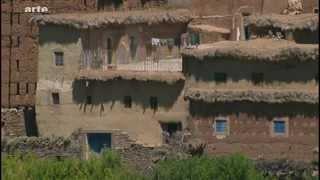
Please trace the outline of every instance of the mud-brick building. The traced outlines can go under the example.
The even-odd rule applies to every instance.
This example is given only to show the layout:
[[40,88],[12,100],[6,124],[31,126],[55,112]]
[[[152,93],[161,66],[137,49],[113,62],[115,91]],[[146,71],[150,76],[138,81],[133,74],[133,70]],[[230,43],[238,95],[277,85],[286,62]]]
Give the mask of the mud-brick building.
[[183,99],[184,77],[181,71],[181,60],[177,59],[179,52],[179,43],[175,44],[174,40],[179,39],[180,35],[186,31],[187,24],[190,19],[190,12],[182,10],[154,10],[150,11],[138,11],[122,12],[36,16],[32,21],[39,24],[40,33],[39,44],[38,87],[37,86],[36,104],[37,122],[40,136],[48,136],[53,135],[69,136],[79,128],[87,132],[105,132],[112,142],[112,131],[117,129],[128,133],[129,137],[134,139],[139,143],[152,146],[161,145],[163,141],[162,132],[169,129],[182,129],[187,115],[187,108]]
[[280,38],[296,42],[296,43],[311,44],[319,44],[319,19],[318,14],[312,13],[307,14],[293,15],[282,15],[278,14],[262,15],[258,16],[258,15],[247,16],[245,19],[245,29],[246,39],[266,37],[266,36]]
[[283,40],[258,39],[246,41],[225,41],[204,45],[200,45],[198,49],[185,51],[183,55],[183,72],[186,76],[185,91],[185,97],[189,102],[189,111],[188,128],[192,131],[193,138],[200,139],[208,144],[207,149],[210,154],[223,154],[239,152],[249,155],[250,157],[270,159],[275,158],[285,158],[299,160],[310,160],[314,158],[313,150],[318,147],[319,133],[319,99],[318,86],[319,62],[318,45],[295,44],[294,42]]

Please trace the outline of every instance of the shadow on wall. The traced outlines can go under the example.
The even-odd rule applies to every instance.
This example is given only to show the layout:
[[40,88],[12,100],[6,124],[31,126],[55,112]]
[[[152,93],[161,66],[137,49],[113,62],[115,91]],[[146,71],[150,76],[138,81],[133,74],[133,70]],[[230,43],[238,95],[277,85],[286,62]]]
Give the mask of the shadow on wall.
[[51,43],[64,44],[68,44],[77,43],[79,38],[80,38],[80,32],[77,30],[70,27],[64,26],[47,25],[45,26],[40,26],[39,31],[39,43],[41,46],[45,44],[46,43]]
[[249,60],[237,60],[232,57],[223,57],[223,59],[214,59],[205,57],[206,60],[202,60],[186,59],[186,57],[183,61],[183,73],[188,77],[193,77],[197,81],[216,81],[215,73],[224,73],[229,81],[238,82],[242,80],[253,81],[252,75],[255,73],[259,73],[263,74],[261,78],[262,83],[271,84],[278,81],[283,82],[289,83],[293,82],[306,83],[304,82],[315,80],[318,73],[318,66],[316,61],[300,63],[296,61],[297,62],[293,62],[297,59],[289,58],[291,60],[285,61],[272,63],[254,62],[249,62]]
[[150,101],[151,97],[157,97],[157,106],[166,110],[170,110],[181,94],[184,87],[184,82],[180,82],[173,85],[169,85],[164,83],[147,81],[148,82],[142,82],[134,80],[115,80],[105,81],[91,80],[86,82],[85,80],[75,80],[73,83],[73,100],[76,104],[80,105],[81,110],[85,111],[85,107],[89,106],[89,110],[92,110],[92,108],[100,108],[101,113],[107,108],[112,110],[116,102],[124,103],[126,97],[131,97],[132,105],[141,107],[143,109],[143,113],[147,108],[150,108]]
[[201,117],[206,118],[204,117],[221,116],[228,116],[234,114],[238,116],[240,113],[244,113],[256,118],[261,118],[265,117],[271,119],[275,117],[296,117],[298,116],[314,118],[315,117],[319,118],[319,112],[318,105],[303,103],[289,103],[291,102],[280,104],[259,103],[243,102],[224,102],[226,103],[221,102],[208,104],[208,103],[197,101],[191,101],[190,103],[189,110],[190,114],[195,117]]

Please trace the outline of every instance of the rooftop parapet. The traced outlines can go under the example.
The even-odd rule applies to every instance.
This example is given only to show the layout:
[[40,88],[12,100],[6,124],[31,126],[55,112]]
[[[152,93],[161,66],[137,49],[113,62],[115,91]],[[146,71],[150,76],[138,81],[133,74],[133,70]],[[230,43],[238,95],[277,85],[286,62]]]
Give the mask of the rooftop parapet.
[[317,30],[319,26],[319,19],[318,14],[310,14],[290,15],[268,14],[270,15],[254,15],[246,17],[244,22],[246,27],[252,25],[258,27],[270,27],[279,28],[282,30],[296,30],[301,29],[299,30],[305,29],[309,29],[313,31]]
[[245,61],[277,62],[284,61],[288,60],[294,62],[319,61],[319,48],[317,44],[297,44],[293,42],[284,40],[264,39],[255,39],[257,40],[243,41],[223,41],[211,44],[205,44],[201,45],[196,49],[189,50],[185,50],[182,54],[183,58],[190,57],[196,60],[203,60],[209,58],[210,60],[233,59]]
[[192,19],[192,15],[190,11],[182,9],[172,10],[149,9],[149,10],[123,11],[91,13],[71,13],[65,14],[43,15],[39,15],[32,17],[30,21],[36,23],[40,25],[54,24],[55,25],[66,25],[71,26],[78,29],[97,28],[101,28],[106,26],[115,25],[145,24],[149,24],[172,23],[188,23]]

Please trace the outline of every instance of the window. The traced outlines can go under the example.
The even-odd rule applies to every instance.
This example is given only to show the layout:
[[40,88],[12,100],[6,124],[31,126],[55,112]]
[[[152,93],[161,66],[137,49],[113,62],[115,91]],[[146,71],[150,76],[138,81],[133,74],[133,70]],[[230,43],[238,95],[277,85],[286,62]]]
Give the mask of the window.
[[19,73],[20,70],[20,61],[18,60],[16,60],[16,68]]
[[63,66],[64,62],[64,53],[62,52],[54,52],[55,60],[56,67],[57,66]]
[[191,33],[191,45],[199,45],[200,43],[200,37],[199,33]]
[[124,104],[125,108],[131,108],[132,106],[132,100],[131,96],[125,96],[124,99]]
[[111,64],[112,62],[112,58],[113,54],[112,49],[112,42],[111,38],[108,38],[107,41],[107,52],[108,64]]
[[10,16],[10,24],[12,27],[13,23],[13,13],[11,11]]
[[316,15],[317,14],[319,13],[319,9],[318,8],[314,8],[313,11]]
[[26,94],[29,94],[29,83],[26,83]]
[[228,123],[226,118],[219,118],[215,120],[215,127],[214,125],[215,133],[218,134],[224,134],[224,135],[228,133]]
[[91,96],[87,96],[86,99],[86,104],[92,104],[92,97]]
[[218,73],[214,73],[214,80],[218,83],[226,82],[227,81],[227,77],[226,73],[216,72]]
[[263,82],[264,80],[264,74],[262,73],[257,73],[255,72],[251,74],[251,77],[254,84],[259,84]]
[[20,47],[20,41],[21,43],[20,39],[20,36],[17,36],[17,47]]
[[16,95],[20,95],[20,84],[18,83],[16,83]]
[[288,119],[286,118],[276,118],[272,121],[272,125],[271,130],[272,130],[271,134],[274,136],[288,136]]
[[53,104],[60,104],[60,100],[59,93],[52,93],[52,100]]
[[158,109],[158,101],[157,97],[150,97],[150,105],[151,109],[156,110]]
[[282,134],[285,133],[285,122],[283,121],[274,121],[274,123],[273,121],[274,125],[273,129],[274,127],[274,132],[278,134]]

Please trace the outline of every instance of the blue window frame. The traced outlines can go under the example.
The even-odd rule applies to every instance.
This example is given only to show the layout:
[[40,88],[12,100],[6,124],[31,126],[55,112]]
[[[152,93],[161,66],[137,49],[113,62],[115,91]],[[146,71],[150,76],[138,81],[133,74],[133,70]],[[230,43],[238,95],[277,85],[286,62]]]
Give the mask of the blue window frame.
[[220,120],[216,120],[215,123],[216,123],[215,126],[215,132],[218,133],[223,133],[223,134],[227,133],[227,120],[223,120],[219,119]]
[[277,120],[273,122],[273,127],[274,133],[283,134],[285,133],[286,129],[286,125],[285,121],[281,121]]

